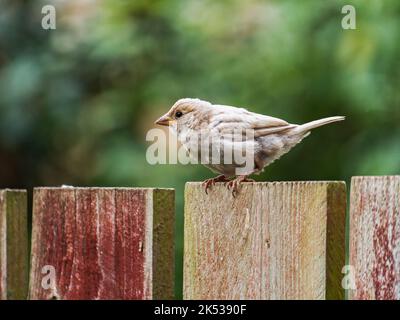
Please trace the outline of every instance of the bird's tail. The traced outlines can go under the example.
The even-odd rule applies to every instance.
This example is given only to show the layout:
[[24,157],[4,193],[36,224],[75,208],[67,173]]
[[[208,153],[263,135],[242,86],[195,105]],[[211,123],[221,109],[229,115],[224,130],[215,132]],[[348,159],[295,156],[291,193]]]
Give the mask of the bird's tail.
[[298,126],[294,128],[292,132],[298,134],[306,133],[315,128],[328,124],[335,122],[346,120],[344,116],[333,116],[335,117],[330,117],[317,120],[306,123]]

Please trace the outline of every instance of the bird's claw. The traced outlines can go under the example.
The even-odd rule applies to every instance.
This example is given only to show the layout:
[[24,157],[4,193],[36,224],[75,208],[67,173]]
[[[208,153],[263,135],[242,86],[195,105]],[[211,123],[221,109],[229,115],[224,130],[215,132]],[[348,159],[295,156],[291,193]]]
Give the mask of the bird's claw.
[[232,180],[230,180],[226,177],[223,175],[221,175],[214,178],[211,178],[206,180],[202,183],[204,187],[206,195],[207,193],[208,195],[208,190],[212,188],[212,186],[214,186],[216,182],[225,182],[225,184],[229,190],[231,190],[233,197],[235,197],[238,193],[240,185],[243,182],[256,182],[252,179],[250,179],[246,176],[240,176]]
[[216,182],[225,182],[229,180],[223,175],[221,175],[214,178],[211,178],[206,180],[201,184],[203,185],[205,189],[205,193],[208,194],[208,190],[212,188],[211,187],[215,185]]
[[208,189],[209,189],[216,183],[212,180],[214,179],[208,179],[206,180],[202,183],[202,184],[205,190],[205,193],[208,194]]
[[234,179],[234,180],[227,182],[227,184],[226,185],[228,190],[231,190],[233,198],[234,196],[235,198],[238,192],[239,184],[237,180],[238,179]]
[[232,196],[235,197],[237,196],[239,190],[240,184],[240,183],[245,182],[255,182],[255,180],[247,178],[246,176],[239,176],[239,177],[226,183],[227,188],[232,191]]

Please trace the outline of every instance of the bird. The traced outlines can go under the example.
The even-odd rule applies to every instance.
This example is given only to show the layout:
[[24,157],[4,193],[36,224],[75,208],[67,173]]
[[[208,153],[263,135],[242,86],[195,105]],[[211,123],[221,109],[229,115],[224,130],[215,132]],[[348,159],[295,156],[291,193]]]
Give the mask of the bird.
[[[178,140],[185,148],[191,157],[201,160],[204,165],[219,175],[213,178],[205,180],[203,184],[206,194],[218,182],[224,182],[228,189],[232,191],[233,196],[237,195],[241,183],[255,181],[248,177],[252,174],[260,174],[266,167],[286,153],[308,136],[312,129],[332,123],[344,120],[345,116],[336,116],[324,118],[303,124],[292,124],[282,119],[249,111],[244,108],[216,104],[196,98],[183,98],[175,102],[168,112],[155,121],[156,125],[167,126],[176,135]],[[237,160],[226,150],[243,154],[243,150],[247,150],[252,157],[248,158],[251,166]],[[198,142],[202,139],[207,142]]]

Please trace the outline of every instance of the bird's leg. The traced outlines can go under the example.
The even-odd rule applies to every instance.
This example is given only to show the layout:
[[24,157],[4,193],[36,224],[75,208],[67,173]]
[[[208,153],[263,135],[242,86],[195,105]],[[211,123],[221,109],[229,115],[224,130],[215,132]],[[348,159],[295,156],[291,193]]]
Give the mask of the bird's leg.
[[223,175],[216,176],[218,177],[208,179],[203,182],[203,185],[205,189],[206,194],[208,194],[208,189],[209,189],[217,182],[225,182],[230,180],[224,175]]
[[228,190],[229,188],[232,192],[233,197],[235,197],[237,195],[240,184],[240,183],[245,182],[256,182],[252,179],[250,179],[249,180],[248,175],[241,175],[239,176],[233,180],[230,181],[226,183]]

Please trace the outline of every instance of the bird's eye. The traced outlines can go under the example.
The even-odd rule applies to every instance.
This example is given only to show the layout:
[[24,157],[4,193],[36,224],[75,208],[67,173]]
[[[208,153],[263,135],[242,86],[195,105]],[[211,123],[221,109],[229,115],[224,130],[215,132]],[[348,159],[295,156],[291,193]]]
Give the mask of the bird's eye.
[[180,118],[183,114],[183,113],[179,111],[177,112],[176,112],[175,116],[176,118]]

